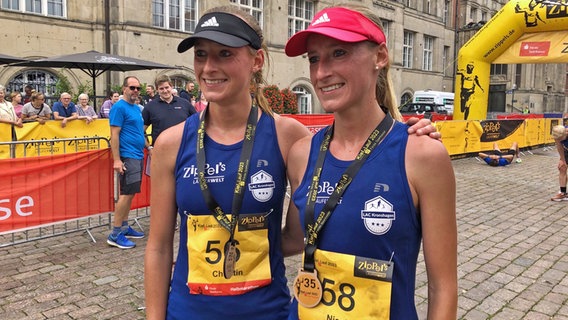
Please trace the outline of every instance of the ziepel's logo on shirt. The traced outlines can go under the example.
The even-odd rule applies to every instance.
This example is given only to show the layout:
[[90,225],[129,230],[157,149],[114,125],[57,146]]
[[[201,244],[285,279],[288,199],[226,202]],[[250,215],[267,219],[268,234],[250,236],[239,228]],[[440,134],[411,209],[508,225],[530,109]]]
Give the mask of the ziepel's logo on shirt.
[[272,176],[263,170],[261,170],[251,176],[251,182],[248,186],[249,190],[252,194],[255,199],[260,202],[265,202],[271,199],[274,191],[275,185]]
[[395,213],[393,209],[393,205],[380,196],[379,196],[365,202],[365,208],[361,212],[361,217],[363,220],[364,224],[368,231],[376,235],[381,235],[386,233],[391,228],[392,224],[395,219]]

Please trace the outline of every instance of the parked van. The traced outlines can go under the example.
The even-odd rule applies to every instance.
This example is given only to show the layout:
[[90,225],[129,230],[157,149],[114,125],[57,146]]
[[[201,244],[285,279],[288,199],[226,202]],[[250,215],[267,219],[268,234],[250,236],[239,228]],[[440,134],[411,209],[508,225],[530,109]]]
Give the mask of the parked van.
[[426,103],[436,105],[442,105],[446,111],[448,115],[453,115],[454,103],[454,93],[450,92],[446,92],[429,90],[419,90],[414,93],[413,99],[413,103],[418,103],[422,104]]

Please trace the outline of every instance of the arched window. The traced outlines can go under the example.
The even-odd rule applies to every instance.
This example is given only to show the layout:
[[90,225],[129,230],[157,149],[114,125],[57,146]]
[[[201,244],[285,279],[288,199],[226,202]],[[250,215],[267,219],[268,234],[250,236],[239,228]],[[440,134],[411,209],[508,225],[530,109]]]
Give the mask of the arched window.
[[401,98],[400,103],[401,106],[411,102],[413,97],[411,93],[409,93],[407,92],[403,94]]
[[46,103],[51,105],[60,98],[59,97],[55,97],[56,85],[58,78],[56,75],[42,70],[26,70],[16,74],[6,85],[7,96],[11,92],[15,91],[22,92],[22,96],[26,85],[31,85],[34,90],[45,93]]
[[298,110],[299,114],[311,114],[313,113],[311,100],[312,102],[312,98],[311,94],[303,87],[301,86],[297,86],[292,89],[292,90],[296,95],[298,99]]

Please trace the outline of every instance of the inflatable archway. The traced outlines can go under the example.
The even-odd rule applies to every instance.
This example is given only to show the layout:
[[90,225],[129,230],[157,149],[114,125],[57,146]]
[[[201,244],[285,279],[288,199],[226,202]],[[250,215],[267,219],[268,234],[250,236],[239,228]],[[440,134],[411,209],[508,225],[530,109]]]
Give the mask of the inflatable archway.
[[547,1],[539,0],[511,0],[461,48],[458,55],[455,82],[454,119],[469,120],[481,120],[486,119],[491,63],[559,63],[568,62],[568,0]]

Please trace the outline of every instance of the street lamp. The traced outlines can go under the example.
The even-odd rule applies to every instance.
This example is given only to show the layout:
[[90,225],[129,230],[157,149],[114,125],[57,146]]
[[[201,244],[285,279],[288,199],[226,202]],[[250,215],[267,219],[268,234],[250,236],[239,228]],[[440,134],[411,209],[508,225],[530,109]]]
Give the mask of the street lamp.
[[512,90],[511,88],[512,94],[512,102],[511,104],[512,108],[511,112],[514,112],[514,104],[515,100],[514,97],[515,91],[517,88],[517,86],[514,82],[512,85]]

